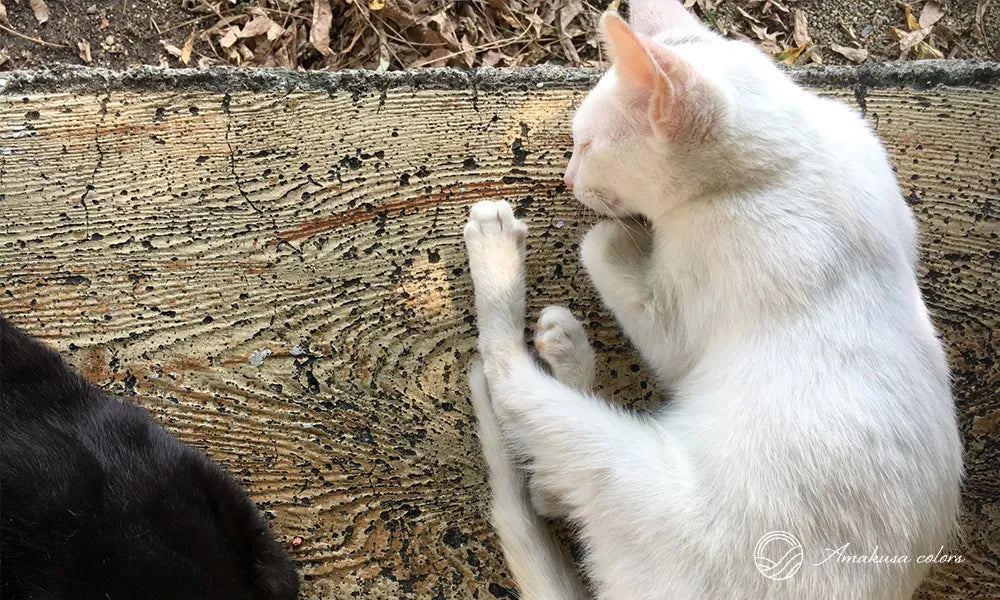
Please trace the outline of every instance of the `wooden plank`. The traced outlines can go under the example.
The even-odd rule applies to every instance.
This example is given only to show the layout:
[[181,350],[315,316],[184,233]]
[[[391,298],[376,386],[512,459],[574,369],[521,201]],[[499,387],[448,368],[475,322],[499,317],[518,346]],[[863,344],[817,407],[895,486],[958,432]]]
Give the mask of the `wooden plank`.
[[[160,92],[127,88],[68,92],[7,92],[0,101],[0,312],[64,352],[91,380],[146,407],[182,439],[211,453],[246,484],[286,545],[298,535],[304,542],[291,549],[305,580],[305,597],[428,598],[501,597],[511,585],[485,515],[486,486],[463,375],[475,348],[470,286],[460,232],[468,206],[481,198],[508,199],[529,222],[530,309],[534,315],[547,303],[564,303],[586,317],[600,355],[601,386],[616,401],[652,406],[656,392],[596,297],[577,259],[577,243],[592,219],[559,185],[570,144],[568,122],[584,90],[551,82],[489,90],[455,86],[225,93],[206,86]],[[1000,595],[1000,449],[1000,370],[998,366],[1000,190],[1000,91],[952,87],[920,91],[828,89],[854,103],[860,99],[892,154],[901,182],[921,220],[924,290],[951,355],[969,470],[961,551],[969,562],[938,568],[919,598],[968,598]]]

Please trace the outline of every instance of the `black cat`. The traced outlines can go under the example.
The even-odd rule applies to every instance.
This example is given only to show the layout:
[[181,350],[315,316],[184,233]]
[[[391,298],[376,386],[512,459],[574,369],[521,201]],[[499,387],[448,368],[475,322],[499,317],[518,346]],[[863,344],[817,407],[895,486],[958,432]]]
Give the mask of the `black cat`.
[[164,600],[195,599],[294,599],[299,584],[291,560],[273,538],[266,523],[244,491],[226,471],[167,432],[142,409],[105,394],[67,366],[55,352],[20,331],[0,315],[0,589],[3,600],[38,599]]

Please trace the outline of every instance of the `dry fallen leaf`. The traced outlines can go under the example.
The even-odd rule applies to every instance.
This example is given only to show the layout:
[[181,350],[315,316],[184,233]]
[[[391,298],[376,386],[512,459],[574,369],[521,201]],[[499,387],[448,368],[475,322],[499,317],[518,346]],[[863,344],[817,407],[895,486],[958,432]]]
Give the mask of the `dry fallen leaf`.
[[85,40],[82,40],[77,43],[77,46],[79,51],[78,55],[85,63],[90,64],[92,61],[91,47],[89,41]]
[[860,45],[861,41],[851,24],[845,24],[844,22],[840,22],[840,28],[847,34],[851,41]]
[[812,41],[808,32],[806,16],[804,10],[797,8],[792,11],[793,17],[793,36],[796,46],[804,46],[808,44]]
[[861,63],[868,59],[868,51],[864,49],[855,48],[843,46],[835,43],[830,43],[830,49],[850,60],[857,63]]
[[744,18],[753,23],[760,24],[761,21],[747,12],[741,7],[737,6],[737,10]]
[[799,58],[798,63],[804,63],[805,61],[809,61],[815,64],[822,65],[823,63],[822,57],[816,45],[811,43]]
[[766,12],[771,12],[770,9],[775,8],[782,12],[787,14],[789,11],[789,9],[781,4],[778,0],[766,0],[764,4],[763,11]]
[[775,58],[778,61],[789,65],[794,64],[795,61],[806,48],[806,46],[800,46],[787,49],[778,54]]
[[250,61],[255,57],[253,53],[245,44],[241,43],[236,46],[239,55],[242,61]]
[[920,28],[930,27],[939,21],[945,13],[946,7],[936,0],[928,0],[922,7],[918,23]]
[[919,30],[921,27],[916,17],[912,14],[912,10],[908,3],[899,2],[896,4],[904,9],[906,23],[909,30],[914,31]]
[[572,35],[566,31],[571,22],[583,11],[582,0],[568,0],[559,10],[559,16],[557,28],[560,44],[568,57],[575,63],[580,63],[580,57],[572,43]]
[[276,59],[279,66],[286,69],[295,69],[295,54],[294,49],[297,45],[296,29],[293,26],[290,30],[290,35],[286,36],[276,52]]
[[6,9],[4,5],[2,0],[0,0],[0,24],[9,25],[9,22]]
[[241,31],[238,26],[231,26],[220,32],[222,35],[219,40],[220,46],[225,49],[228,49],[234,45],[239,39]]
[[330,32],[332,24],[332,11],[328,0],[314,0],[313,9],[312,24],[309,36],[309,40],[315,49],[325,56],[332,54],[330,47]]
[[199,36],[202,41],[210,41],[211,37],[212,36],[217,34],[235,21],[240,20],[245,17],[242,15],[232,15],[219,20],[215,25],[201,32]]
[[375,72],[383,73],[387,71],[390,65],[390,54],[384,29],[380,24],[377,30],[379,41],[379,63]]
[[385,8],[385,0],[370,0],[368,4],[369,9],[373,11],[379,11]]
[[285,30],[282,26],[277,23],[272,21],[266,33],[266,36],[269,41],[274,41],[280,38],[284,34]]
[[268,40],[273,41],[279,37],[285,31],[282,27],[267,16],[267,15],[261,8],[252,8],[251,13],[255,15],[252,20],[244,26],[238,35],[241,38],[250,38],[262,35],[267,35]]
[[185,41],[180,58],[181,61],[184,65],[188,65],[190,62],[194,44],[196,31],[192,29],[191,33],[187,40]]
[[759,25],[751,24],[750,27],[757,38],[761,41],[777,42],[778,32],[770,33],[764,25]]
[[181,49],[165,41],[160,40],[160,43],[164,50],[174,57],[179,58],[181,57],[183,53]]
[[931,28],[925,28],[923,29],[919,29],[906,33],[899,39],[900,53],[900,59],[905,58],[912,48],[923,41],[931,31]]
[[496,50],[488,50],[484,55],[481,62],[485,66],[490,67],[494,67],[500,63],[505,57],[502,53]]
[[975,19],[975,27],[973,31],[975,37],[981,40],[986,40],[985,31],[983,27],[983,20],[991,0],[979,0],[976,10]]
[[38,23],[44,23],[48,21],[50,17],[49,10],[44,0],[30,0],[30,7]]
[[922,41],[915,46],[915,53],[918,59],[940,59],[944,58],[944,54],[942,52],[925,41]]
[[417,63],[415,66],[420,67],[442,67],[446,66],[448,57],[452,54],[447,48],[436,48],[422,61]]
[[582,0],[566,0],[559,10],[559,25],[561,29],[565,30],[578,15],[583,12]]
[[[454,25],[446,13],[446,9],[441,9],[439,12],[419,20],[419,24],[428,28],[427,35],[436,37],[445,42],[452,51],[462,50],[457,37]],[[426,25],[433,22],[437,27],[431,28]]]
[[470,68],[474,67],[476,54],[474,46],[469,40],[468,35],[463,35],[460,41],[462,48],[462,55],[467,67]]

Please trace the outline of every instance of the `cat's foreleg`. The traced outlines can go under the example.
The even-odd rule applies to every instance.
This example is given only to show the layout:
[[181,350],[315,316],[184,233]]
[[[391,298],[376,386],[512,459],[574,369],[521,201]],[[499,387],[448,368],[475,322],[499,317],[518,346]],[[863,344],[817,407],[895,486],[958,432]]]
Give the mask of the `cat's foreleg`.
[[[549,366],[554,377],[565,385],[587,393],[593,389],[595,381],[595,354],[582,325],[567,308],[559,306],[547,306],[542,311],[536,324],[534,342],[540,356]],[[550,493],[533,477],[528,484],[532,505],[539,514],[548,518],[561,518],[568,515],[568,508],[555,496]]]
[[525,247],[527,231],[526,225],[514,217],[511,207],[505,202],[480,201],[473,206],[464,233],[475,292],[475,303],[479,333],[478,345],[487,378],[492,379],[509,372],[513,362],[531,361],[523,340],[525,305]]
[[529,355],[523,340],[525,278],[524,265],[526,226],[516,219],[508,203],[485,201],[473,206],[465,232],[471,273],[475,288],[480,352],[495,412],[510,440],[529,458],[536,483],[542,486],[545,494],[554,496],[570,506],[584,506],[595,495],[608,490],[608,482],[620,479],[612,475],[624,465],[642,464],[635,455],[656,454],[654,437],[648,424],[625,412],[611,407],[598,398],[568,386],[544,372]]
[[527,351],[523,338],[525,282],[524,265],[526,226],[515,218],[507,202],[483,201],[473,206],[464,234],[469,254],[470,269],[474,285],[482,369],[475,366],[470,374],[470,389],[479,425],[479,432],[490,473],[492,519],[507,558],[524,598],[539,600],[573,600],[586,598],[586,592],[533,510],[525,493],[523,474],[508,453],[501,430],[503,421],[496,413],[489,382],[506,379],[520,365],[529,365],[540,373]]
[[534,342],[539,354],[550,367],[554,377],[569,387],[588,392],[593,389],[595,380],[595,353],[588,341],[586,333],[582,325],[567,308],[559,306],[547,306],[542,311],[536,324]]
[[626,225],[620,222],[602,221],[593,227],[585,236],[581,244],[581,259],[604,304],[610,309],[628,337],[647,363],[663,383],[669,384],[684,366],[684,341],[673,326],[673,316],[665,304],[670,304],[669,290],[663,290],[663,281],[651,282],[653,259],[653,241],[649,231],[638,225]]

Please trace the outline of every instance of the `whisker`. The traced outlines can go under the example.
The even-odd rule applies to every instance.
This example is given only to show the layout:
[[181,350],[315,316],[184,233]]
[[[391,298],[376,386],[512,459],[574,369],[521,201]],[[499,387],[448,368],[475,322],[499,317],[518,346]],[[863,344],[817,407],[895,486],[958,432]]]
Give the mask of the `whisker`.
[[[633,237],[631,229],[615,214],[610,205],[601,195],[594,196],[598,199],[606,210],[607,214],[613,218],[625,231],[628,236],[637,250],[641,251],[642,249],[637,240]],[[628,215],[631,219],[635,220],[635,216]]]

